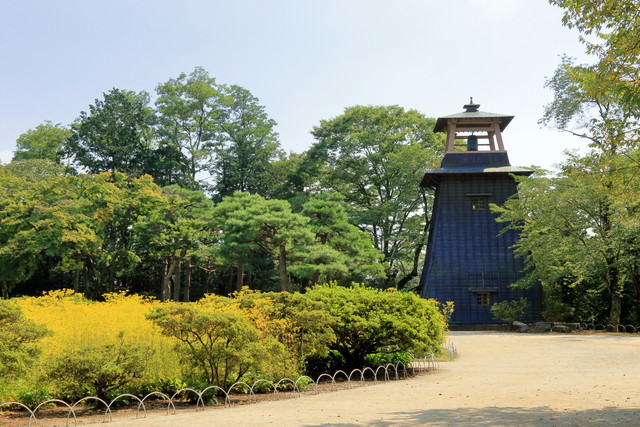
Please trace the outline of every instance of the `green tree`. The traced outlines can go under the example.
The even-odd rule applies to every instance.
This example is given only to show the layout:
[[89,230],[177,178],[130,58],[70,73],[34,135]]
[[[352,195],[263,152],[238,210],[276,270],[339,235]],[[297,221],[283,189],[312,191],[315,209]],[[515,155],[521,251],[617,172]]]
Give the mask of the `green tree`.
[[144,160],[144,169],[146,173],[154,177],[154,181],[161,186],[165,186],[178,185],[184,188],[193,188],[193,183],[186,173],[186,169],[187,161],[185,156],[178,147],[169,144],[162,140],[156,140],[154,147],[148,154],[148,158]]
[[54,165],[47,160],[34,159],[12,163],[0,169],[0,280],[2,284],[3,294],[6,298],[13,287],[29,279],[48,258],[63,256],[69,245],[76,245],[70,241],[61,240],[64,235],[73,241],[73,237],[65,232],[80,234],[82,220],[74,210],[83,202],[75,198],[67,183],[74,178],[55,176],[45,179],[36,175],[30,176],[22,172],[36,170],[32,168],[13,167],[35,163],[46,162],[48,166]]
[[[234,301],[238,302],[241,308],[250,312],[257,312],[262,319],[267,318],[266,327],[268,333],[286,346],[289,352],[297,362],[296,370],[299,372],[303,371],[305,361],[308,357],[325,356],[329,353],[329,347],[336,339],[333,329],[336,319],[325,309],[323,303],[311,299],[304,294],[283,292],[268,292],[250,291],[244,290],[233,295]],[[256,318],[254,322],[258,323]]]
[[[186,260],[187,268],[191,268],[191,258],[195,255],[204,250],[205,246],[211,243],[213,228],[211,220],[213,204],[202,192],[184,189],[177,186],[170,186],[162,189],[163,200],[158,203],[153,211],[138,222],[134,231],[138,235],[138,239],[153,256],[163,259],[164,265],[162,276],[161,297],[163,301],[171,298],[171,290],[170,281],[173,277],[173,300],[179,301],[181,288],[180,271],[180,264]],[[187,273],[183,301],[189,301],[190,279],[190,274]]]
[[155,308],[147,317],[161,328],[163,334],[178,339],[177,349],[184,355],[184,362],[188,365],[207,382],[223,388],[228,387],[250,371],[260,372],[262,365],[269,363],[272,358],[285,358],[285,347],[273,339],[262,337],[256,327],[238,313],[221,310],[209,310],[196,306],[179,305]]
[[311,246],[301,254],[301,258],[292,264],[291,270],[294,274],[309,279],[311,285],[336,281],[348,284],[373,278],[384,277],[384,268],[380,262],[382,255],[374,246],[369,234],[360,230],[355,226],[349,223],[345,207],[343,203],[344,197],[337,193],[324,193],[311,197],[302,207],[301,214],[309,218],[309,226],[315,237],[315,244]]
[[523,297],[518,300],[508,301],[504,301],[491,305],[490,311],[495,318],[502,320],[509,325],[513,325],[513,322],[523,317],[525,314],[529,305],[529,301]]
[[28,182],[35,183],[42,181],[53,179],[63,176],[67,174],[67,168],[50,160],[33,158],[34,159],[18,160],[13,160],[9,163],[3,166],[7,172],[9,172],[15,176]]
[[236,266],[236,283],[235,290],[240,291],[244,285],[246,264],[254,257],[259,248],[257,240],[257,232],[249,226],[253,213],[251,209],[253,205],[260,205],[264,200],[261,196],[238,192],[230,197],[225,197],[214,209],[214,220],[221,233],[221,237],[217,251],[224,263]]
[[217,133],[216,158],[209,171],[216,177],[215,193],[218,199],[232,194],[237,191],[259,194],[263,196],[267,195],[268,189],[265,183],[269,179],[272,169],[271,163],[281,155],[277,134],[274,129],[276,122],[267,116],[265,109],[249,91],[237,85],[219,86],[220,97],[218,102],[219,114],[219,129]]
[[563,56],[561,63],[555,71],[552,77],[548,79],[545,86],[553,91],[554,100],[546,106],[540,123],[569,133],[583,139],[602,156],[612,156],[635,150],[638,146],[637,130],[640,129],[640,110],[627,108],[615,93],[605,90],[600,84],[599,70],[595,66],[575,65],[572,58]]
[[307,291],[306,295],[313,300],[322,302],[329,313],[337,319],[333,329],[337,338],[332,347],[344,357],[348,368],[363,368],[366,354],[402,351],[416,354],[439,353],[444,337],[445,325],[444,317],[438,310],[436,301],[423,299],[412,293],[400,292],[392,289],[385,291],[365,287],[361,285],[354,285],[350,288],[333,285],[319,285]]
[[81,111],[79,118],[71,125],[71,135],[67,141],[66,152],[72,156],[74,163],[91,173],[108,172],[121,172],[140,176],[146,171],[144,162],[148,157],[152,144],[153,135],[152,128],[155,119],[153,110],[149,106],[149,95],[145,92],[136,93],[132,91],[122,90],[115,88],[103,94],[103,100],[96,99],[94,104],[89,106],[89,112]]
[[563,24],[571,28],[575,28],[583,34],[580,39],[585,44],[587,52],[597,58],[596,66],[598,85],[604,92],[614,93],[620,97],[619,101],[630,109],[637,110],[640,105],[640,80],[638,62],[640,55],[640,45],[637,40],[637,35],[640,31],[640,9],[636,0],[603,0],[599,1],[585,0],[549,0],[550,3],[564,9]]
[[301,200],[306,200],[306,196],[304,190],[305,186],[304,181],[305,179],[304,174],[300,169],[302,163],[305,158],[305,153],[298,153],[291,152],[284,153],[277,159],[271,162],[269,168],[269,173],[264,175],[262,185],[264,190],[264,194],[260,193],[266,198],[288,200],[292,205],[293,211],[299,211],[300,203],[297,203],[295,199],[299,196]]
[[303,216],[292,212],[288,202],[281,200],[267,200],[258,195],[250,195],[246,193],[238,192],[226,198],[216,206],[216,217],[222,233],[221,237],[220,254],[229,260],[231,264],[239,265],[237,285],[241,287],[243,266],[248,260],[248,254],[259,249],[266,251],[275,258],[278,268],[281,290],[289,291],[289,282],[288,265],[297,252],[303,250],[313,239],[313,235],[307,225],[309,220]]
[[190,75],[183,73],[176,78],[158,85],[156,89],[158,97],[155,103],[159,117],[159,131],[161,147],[166,151],[174,154],[181,153],[183,162],[184,186],[190,189],[197,189],[202,186],[198,174],[205,170],[213,155],[221,112],[219,106],[220,92],[214,78],[209,76],[208,72],[201,67],[196,67]]
[[153,181],[152,177],[145,175],[138,178],[131,178],[124,174],[116,173],[104,173],[93,175],[81,176],[80,195],[90,204],[91,216],[94,222],[93,229],[98,239],[92,249],[81,256],[83,266],[93,272],[94,286],[92,294],[98,295],[105,290],[110,292],[116,289],[117,283],[124,277],[133,272],[141,260],[135,246],[135,235],[137,223],[152,214],[164,201],[161,190]]
[[74,289],[79,289],[80,279],[84,277],[84,286],[88,294],[96,296],[106,290],[112,291],[127,275],[131,274],[140,260],[140,254],[136,252],[134,234],[137,222],[148,216],[163,200],[159,187],[154,184],[151,177],[130,178],[121,173],[104,173],[95,175],[63,176],[36,182],[30,182],[8,174],[0,180],[0,203],[4,209],[0,214],[0,282],[14,286],[29,279],[41,267],[46,266],[50,269],[73,274]]
[[370,234],[377,249],[383,254],[386,273],[386,284],[402,288],[417,277],[428,228],[430,208],[432,197],[418,186],[426,169],[435,167],[440,155],[442,139],[431,131],[436,121],[426,118],[415,110],[405,110],[398,106],[358,106],[347,108],[343,114],[330,120],[323,120],[312,132],[317,141],[307,153],[306,160],[301,167],[301,173],[316,175],[317,183],[308,183],[310,192],[318,192],[329,189],[344,195],[351,217],[351,222]]
[[[624,244],[616,237],[619,225],[616,199],[624,196],[624,192],[619,191],[621,172],[629,167],[627,163],[621,168],[621,159],[634,159],[638,163],[637,139],[635,135],[640,124],[638,112],[628,108],[611,88],[601,86],[600,69],[596,66],[574,65],[570,58],[563,57],[562,62],[546,86],[554,91],[554,100],[546,106],[541,124],[552,126],[586,140],[592,149],[591,153],[583,158],[571,156],[561,170],[566,177],[560,187],[547,192],[545,196],[558,197],[557,206],[562,206],[575,198],[584,217],[576,217],[565,212],[571,226],[566,232],[575,236],[581,244],[591,248],[583,264],[591,266],[590,272],[596,272],[606,287],[610,300],[609,322],[615,324],[620,323],[624,290],[624,276],[618,268]],[[574,271],[567,281],[578,280],[584,276]],[[594,255],[598,261],[593,260]]]
[[59,123],[55,124],[49,121],[45,122],[26,132],[20,135],[16,141],[16,149],[13,157],[13,161],[35,159],[48,160],[59,165],[62,161],[66,140],[70,137],[71,132],[67,127],[63,126]]
[[[0,264],[0,297],[9,298],[10,288],[30,277],[33,273],[38,264],[32,257],[23,258],[15,257],[6,247],[13,234],[22,226],[26,225],[17,219],[22,217],[23,207],[22,203],[31,199],[31,190],[42,185],[42,181],[51,180],[55,182],[66,173],[66,168],[48,159],[32,158],[23,160],[13,160],[5,165],[0,165],[0,258],[5,257]],[[19,205],[21,209],[16,209]]]
[[622,313],[622,303],[625,293],[625,275],[623,261],[633,246],[623,231],[625,223],[637,221],[637,213],[630,215],[624,206],[613,202],[627,187],[624,181],[613,180],[610,174],[604,181],[602,172],[614,166],[611,162],[620,158],[608,158],[605,165],[596,154],[584,157],[572,156],[562,167],[560,177],[536,177],[522,182],[518,197],[508,200],[502,208],[493,207],[500,215],[498,220],[508,222],[507,228],[519,228],[520,238],[516,246],[516,253],[525,258],[527,273],[520,284],[525,285],[539,280],[545,288],[547,294],[576,309],[576,313],[587,318],[599,314],[588,311],[598,309],[584,299],[590,292],[605,293],[609,300],[608,323],[620,324]]

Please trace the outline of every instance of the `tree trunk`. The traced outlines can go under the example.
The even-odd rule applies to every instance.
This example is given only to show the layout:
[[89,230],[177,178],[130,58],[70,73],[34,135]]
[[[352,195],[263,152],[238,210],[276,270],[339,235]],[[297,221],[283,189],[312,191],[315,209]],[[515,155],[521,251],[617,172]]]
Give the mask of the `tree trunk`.
[[245,264],[240,262],[237,266],[236,288],[236,291],[241,291],[244,281],[244,274]]
[[[75,293],[79,292],[80,282],[80,276],[82,268],[78,267],[74,270],[73,281],[73,289]],[[75,258],[76,264],[80,264],[80,258],[81,260],[80,254],[77,254]]]
[[608,267],[606,282],[608,290],[610,294],[610,300],[611,304],[610,308],[609,323],[615,327],[620,323],[622,308],[622,302],[623,288],[620,282],[620,276],[618,270],[615,265],[615,260],[612,256],[606,259]]
[[3,281],[1,283],[0,281],[1,295],[2,299],[9,299],[7,282]]
[[401,279],[397,282],[396,289],[400,290],[404,288],[409,281],[418,276],[418,271],[419,261],[422,250],[424,246],[424,243],[420,243],[415,249],[414,253],[412,270]]
[[[609,323],[615,327],[620,323],[622,308],[622,302],[623,288],[621,285],[620,275],[616,265],[619,259],[614,252],[610,249],[605,257],[606,267],[605,276],[605,281],[610,297],[611,307],[610,305]],[[600,219],[603,229],[601,237],[606,242],[611,243],[612,239],[611,235],[612,225],[610,203],[606,200],[602,207],[602,211],[600,215]],[[605,188],[609,189],[613,186],[609,180],[603,184]]]
[[315,271],[311,279],[311,285],[312,287],[316,285],[319,281],[320,276],[320,272],[319,271]]
[[281,292],[289,292],[289,280],[287,272],[286,264],[287,260],[287,254],[286,250],[285,245],[281,245],[279,249],[278,262],[279,260],[278,270],[281,286]]
[[95,283],[95,287],[91,290],[90,295],[90,299],[96,299],[100,295],[103,290],[103,272],[98,271],[94,269]]
[[640,281],[638,275],[633,270],[630,276],[631,276],[632,287],[634,291],[635,301],[635,315],[636,323],[640,321]]
[[609,323],[615,327],[620,323],[622,308],[622,299],[620,295],[616,292],[611,292],[611,303],[610,316]]
[[185,302],[189,302],[190,300],[191,274],[192,271],[190,259],[189,257],[186,261],[185,270],[185,284],[184,288],[183,301]]
[[[414,251],[413,262],[413,266],[411,271],[397,283],[396,288],[399,289],[403,289],[409,281],[418,276],[418,272],[419,266],[420,256],[425,245],[428,240],[428,235],[431,222],[429,218],[425,212],[425,221],[422,233],[422,238],[417,246]],[[427,211],[427,204],[426,197],[423,193],[424,207],[426,213]],[[420,282],[415,288],[420,295],[422,292]]]
[[228,269],[226,269],[225,274],[225,280],[226,284],[225,289],[228,293],[232,293],[234,288],[233,287],[233,275],[232,270]]
[[167,301],[171,296],[171,290],[170,281],[172,276],[175,269],[176,264],[175,260],[171,259],[173,257],[165,257],[165,265],[163,274],[161,294],[161,301]]
[[115,267],[113,262],[111,262],[108,268],[108,286],[107,288],[108,292],[113,292],[113,291],[115,287]]
[[73,289],[75,293],[79,292],[80,278],[81,270],[83,269],[79,268],[77,268],[74,270],[73,281]]
[[181,276],[182,270],[181,265],[181,261],[180,259],[176,259],[176,266],[174,270],[175,272],[174,276],[173,301],[177,301],[176,302],[180,300],[181,282]]
[[85,267],[82,272],[84,289],[84,291],[87,295],[89,292],[89,268],[85,266]]

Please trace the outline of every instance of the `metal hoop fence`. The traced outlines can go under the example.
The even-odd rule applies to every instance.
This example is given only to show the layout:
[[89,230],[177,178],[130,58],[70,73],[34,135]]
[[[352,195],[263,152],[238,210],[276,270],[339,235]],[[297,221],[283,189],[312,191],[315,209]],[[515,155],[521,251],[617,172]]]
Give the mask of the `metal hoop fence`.
[[[226,390],[216,385],[209,386],[200,391],[190,388],[183,388],[178,390],[170,396],[159,391],[153,391],[141,398],[132,394],[126,393],[117,396],[109,402],[94,396],[88,396],[81,399],[72,404],[58,399],[49,399],[42,402],[32,409],[20,402],[13,401],[0,403],[0,412],[3,407],[23,409],[29,414],[28,426],[38,425],[37,412],[45,405],[56,404],[68,408],[66,419],[67,427],[72,417],[74,425],[78,424],[77,408],[80,404],[91,401],[104,408],[103,423],[113,422],[112,409],[117,402],[126,398],[136,401],[135,418],[146,418],[147,410],[144,402],[155,398],[167,402],[166,410],[167,414],[176,413],[176,403],[187,396],[192,395],[195,399],[195,411],[203,411],[206,407],[206,399],[202,397],[210,393],[220,397],[221,406],[227,407],[232,404],[232,396],[247,396],[246,402],[256,402],[256,391],[257,387],[268,390],[277,401],[279,393],[288,388],[292,391],[294,397],[299,397],[305,392],[311,392],[316,395],[321,393],[321,385],[332,391],[336,390],[340,384],[345,384],[349,389],[385,381],[395,381],[405,379],[418,373],[438,369],[439,365],[436,356],[432,353],[419,357],[412,356],[412,360],[408,362],[391,363],[374,368],[368,367],[353,370],[349,373],[339,369],[332,375],[326,373],[319,375],[315,382],[310,376],[302,376],[296,379],[290,378],[283,378],[276,382],[260,378],[250,385],[242,380],[233,384]],[[457,354],[454,343],[448,341],[444,346],[449,352],[453,361],[453,354]]]
[[580,330],[591,331],[615,332],[618,333],[632,333],[630,334],[640,333],[640,326],[636,326],[631,324],[619,324],[615,325],[608,323],[581,322],[580,322],[579,324]]

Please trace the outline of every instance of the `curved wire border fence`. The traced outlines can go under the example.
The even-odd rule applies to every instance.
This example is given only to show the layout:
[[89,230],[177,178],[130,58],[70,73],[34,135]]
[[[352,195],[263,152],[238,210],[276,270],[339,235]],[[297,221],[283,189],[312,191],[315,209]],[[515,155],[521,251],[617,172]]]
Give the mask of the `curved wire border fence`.
[[[413,376],[416,371],[426,371],[440,368],[436,356],[432,353],[422,357],[412,357],[411,362],[381,365],[375,369],[368,367],[361,369],[355,369],[348,374],[344,370],[339,370],[332,375],[322,374],[314,381],[310,376],[302,376],[294,380],[290,378],[284,378],[276,382],[261,379],[257,380],[251,385],[245,382],[240,381],[233,384],[226,390],[218,386],[209,386],[199,392],[192,388],[183,388],[177,391],[170,396],[159,391],[154,391],[141,398],[132,394],[125,393],[117,396],[108,403],[104,400],[93,396],[85,397],[72,404],[59,399],[49,399],[36,406],[33,410],[21,402],[11,401],[0,404],[0,408],[7,406],[17,406],[29,412],[29,427],[34,422],[37,427],[37,419],[36,414],[41,407],[50,404],[58,404],[69,408],[66,418],[66,426],[73,415],[74,425],[78,425],[75,409],[79,404],[89,401],[97,402],[106,408],[103,417],[103,423],[112,421],[112,406],[121,399],[130,398],[138,402],[136,410],[136,419],[140,417],[141,410],[146,419],[146,412],[145,401],[152,397],[159,397],[167,401],[167,415],[177,412],[174,402],[176,398],[182,398],[190,394],[197,396],[195,407],[196,411],[205,409],[206,405],[203,397],[207,393],[221,394],[224,398],[224,407],[230,406],[230,396],[233,391],[248,393],[249,402],[255,401],[255,390],[258,385],[266,386],[273,390],[273,395],[277,399],[278,389],[283,390],[286,385],[292,386],[292,390],[295,396],[299,397],[302,392],[313,389],[314,394],[319,394],[318,388],[321,383],[329,383],[333,391],[337,386],[337,378],[347,382],[348,388],[352,388],[356,384],[367,386],[367,378],[372,379],[374,384],[380,381],[385,381],[405,379],[409,376],[409,370]],[[449,352],[450,361],[457,357],[457,348],[453,342],[447,341],[443,347]],[[307,385],[300,385],[302,380],[311,382]]]
[[581,330],[588,330],[609,332],[632,333],[640,333],[640,326],[636,326],[629,324],[624,325],[622,324],[612,325],[614,324],[607,324],[588,322],[589,323],[581,322],[579,324]]

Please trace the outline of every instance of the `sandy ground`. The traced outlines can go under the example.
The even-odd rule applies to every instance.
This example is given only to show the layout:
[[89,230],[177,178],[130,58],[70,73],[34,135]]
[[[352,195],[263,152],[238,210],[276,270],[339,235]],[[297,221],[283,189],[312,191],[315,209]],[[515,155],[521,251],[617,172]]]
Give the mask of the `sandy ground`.
[[249,405],[168,415],[164,413],[149,413],[145,419],[115,420],[107,425],[136,427],[157,426],[350,426],[360,425],[383,426],[552,426],[615,425],[640,426],[640,335],[579,335],[476,333],[454,332],[449,337],[457,345],[459,357],[456,361],[441,363],[439,370],[431,374],[410,379],[292,399],[263,402]]

